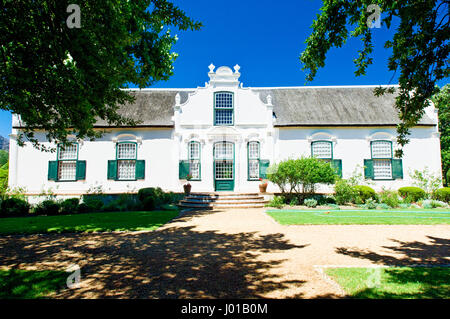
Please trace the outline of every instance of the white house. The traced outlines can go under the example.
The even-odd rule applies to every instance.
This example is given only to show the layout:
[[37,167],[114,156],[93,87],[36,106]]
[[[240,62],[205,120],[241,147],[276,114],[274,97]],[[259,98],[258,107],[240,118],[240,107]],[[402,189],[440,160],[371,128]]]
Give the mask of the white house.
[[[419,124],[413,128],[402,159],[395,159],[393,155],[397,146],[395,125],[399,122],[394,105],[394,95],[374,97],[373,86],[292,87],[244,87],[240,80],[239,66],[216,68],[211,64],[208,72],[209,80],[204,86],[193,89],[132,89],[130,93],[136,96],[135,103],[122,106],[120,113],[139,121],[136,127],[113,127],[99,120],[94,127],[106,133],[96,141],[78,140],[72,146],[64,147],[48,143],[43,132],[35,134],[44,145],[57,147],[57,153],[41,152],[28,143],[23,147],[18,146],[15,138],[23,125],[17,115],[13,116],[10,150],[10,187],[24,187],[30,196],[50,190],[59,195],[80,195],[98,188],[105,193],[116,193],[158,186],[166,190],[181,192],[187,173],[192,174],[192,192],[230,191],[239,192],[258,192],[259,177],[264,177],[267,166],[285,159],[312,156],[331,160],[345,178],[364,168],[366,178],[372,180],[375,189],[384,187],[394,189],[412,184],[408,172],[426,167],[437,173],[441,172],[440,148],[437,113],[431,104]],[[269,184],[268,192],[278,192],[276,186]],[[331,191],[327,187],[321,191]]]

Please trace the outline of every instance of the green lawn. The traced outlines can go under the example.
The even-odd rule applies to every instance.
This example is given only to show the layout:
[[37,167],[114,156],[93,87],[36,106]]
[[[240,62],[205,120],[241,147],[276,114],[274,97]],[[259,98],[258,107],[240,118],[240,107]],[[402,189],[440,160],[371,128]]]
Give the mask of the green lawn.
[[79,232],[124,231],[154,230],[179,215],[179,211],[138,211],[136,212],[108,212],[80,214],[53,216],[45,216],[6,218],[0,218],[0,234],[17,234],[46,233]]
[[279,223],[283,225],[311,225],[334,224],[342,225],[349,224],[378,224],[395,225],[418,224],[430,225],[437,224],[450,224],[450,211],[446,210],[427,209],[405,210],[398,209],[394,210],[270,210],[266,213],[273,218]]
[[68,273],[61,271],[41,271],[19,270],[0,270],[0,299],[18,299],[23,298],[27,299],[40,298],[45,298],[50,294],[66,287],[66,281]]
[[450,298],[450,269],[447,267],[393,267],[389,268],[328,268],[325,273],[338,283],[344,290],[349,295],[353,298],[389,299],[409,299]]

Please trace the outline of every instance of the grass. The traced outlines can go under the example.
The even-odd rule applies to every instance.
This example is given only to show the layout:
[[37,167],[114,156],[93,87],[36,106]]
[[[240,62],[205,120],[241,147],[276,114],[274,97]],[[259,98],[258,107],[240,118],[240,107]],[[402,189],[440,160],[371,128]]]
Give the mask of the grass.
[[41,216],[27,217],[5,218],[0,219],[0,234],[21,234],[44,233],[83,232],[125,231],[130,231],[153,230],[163,225],[178,215],[178,211],[173,210],[171,211],[143,211],[121,212],[104,212],[54,216]]
[[65,288],[68,273],[61,271],[41,271],[19,270],[12,270],[0,270],[0,299],[26,299],[43,298],[47,297],[53,293]]
[[416,224],[421,225],[450,224],[450,211],[446,210],[426,209],[417,209],[413,210],[409,209],[397,209],[395,210],[270,210],[266,213],[273,218],[279,223],[283,225],[327,225],[325,224],[342,225],[356,224],[363,225],[375,224],[394,225],[411,225]]
[[327,268],[325,273],[338,283],[350,297],[354,298],[375,299],[411,299],[450,298],[450,272],[448,267],[392,267],[388,268]]

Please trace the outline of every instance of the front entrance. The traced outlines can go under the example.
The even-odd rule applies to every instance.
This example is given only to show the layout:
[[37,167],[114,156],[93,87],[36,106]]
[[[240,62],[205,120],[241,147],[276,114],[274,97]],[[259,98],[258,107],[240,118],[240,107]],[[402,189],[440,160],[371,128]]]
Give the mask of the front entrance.
[[235,156],[234,151],[234,143],[228,142],[218,142],[214,144],[213,154],[214,162],[214,183],[215,191],[234,191],[234,176],[235,172],[234,167],[234,160]]

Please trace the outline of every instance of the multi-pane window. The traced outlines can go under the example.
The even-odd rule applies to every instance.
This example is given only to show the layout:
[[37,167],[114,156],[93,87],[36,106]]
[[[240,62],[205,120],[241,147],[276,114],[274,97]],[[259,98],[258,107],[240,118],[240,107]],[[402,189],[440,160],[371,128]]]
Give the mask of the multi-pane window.
[[233,168],[234,154],[233,143],[222,142],[220,143],[216,143],[215,146],[214,158],[215,160],[215,180],[224,180],[233,179]]
[[219,92],[214,94],[214,125],[233,125],[234,110],[233,109],[233,94],[229,92]]
[[190,141],[188,150],[189,152],[189,172],[193,180],[199,180],[201,179],[200,166],[200,143],[196,142],[191,142]]
[[136,177],[136,168],[137,148],[137,144],[130,142],[121,142],[117,144],[117,151],[116,155],[117,159],[117,180],[134,180]]
[[259,175],[260,155],[260,146],[259,142],[249,142],[248,145],[248,178],[251,179],[259,179]]
[[318,158],[322,159],[331,160],[333,156],[332,151],[332,142],[328,141],[316,141],[312,143],[312,156]]
[[58,147],[58,181],[76,181],[76,171],[78,155],[78,144],[64,145],[60,144]]
[[392,179],[392,143],[389,141],[373,141],[371,144],[371,149],[373,164],[373,175],[374,179]]

